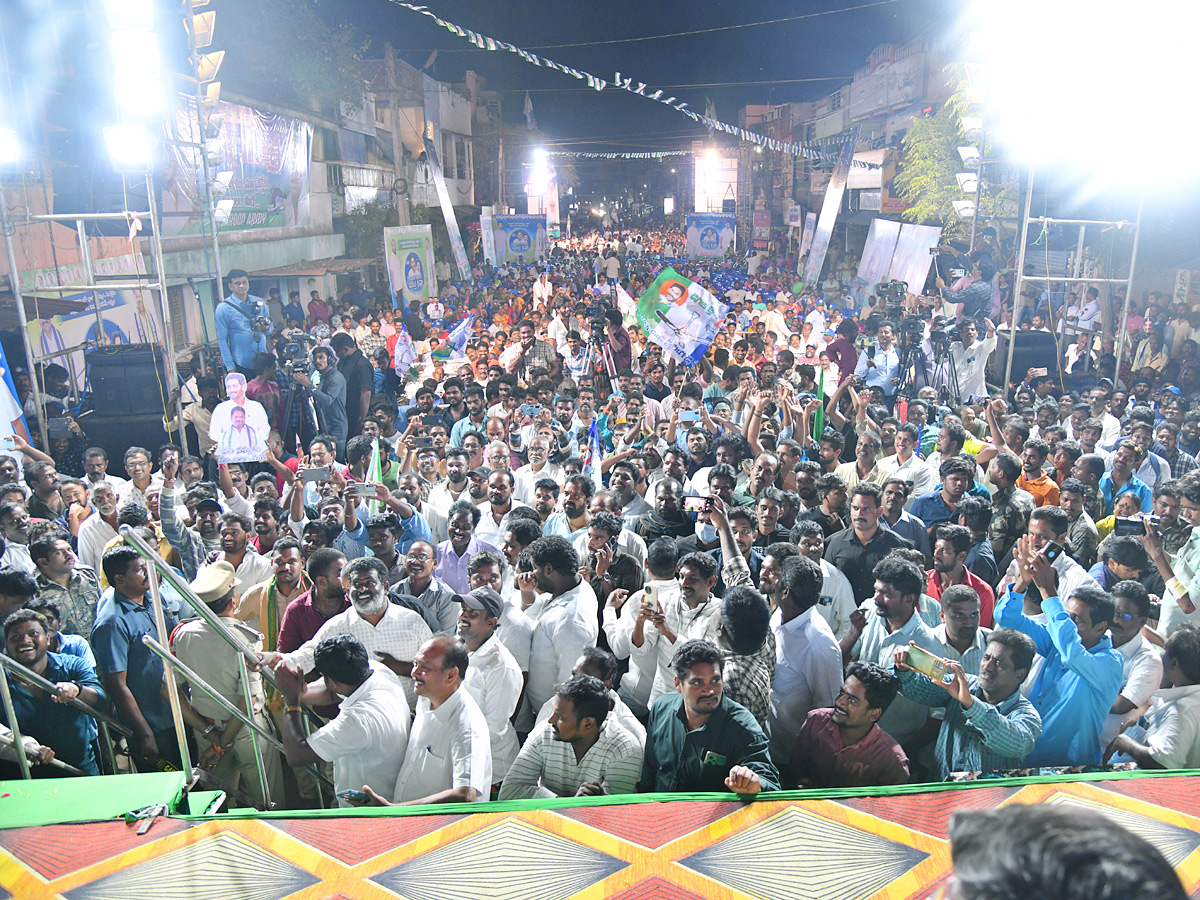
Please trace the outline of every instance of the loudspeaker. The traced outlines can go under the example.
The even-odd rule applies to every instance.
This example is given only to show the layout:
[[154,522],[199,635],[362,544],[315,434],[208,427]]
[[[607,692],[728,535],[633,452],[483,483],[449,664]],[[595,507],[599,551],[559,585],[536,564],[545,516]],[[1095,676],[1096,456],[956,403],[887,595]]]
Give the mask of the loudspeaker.
[[722,199],[722,212],[725,214],[736,214],[736,199]]
[[99,348],[86,354],[91,405],[97,411],[94,418],[103,417],[141,415],[153,412],[160,416],[172,389],[167,377],[167,367],[164,347],[152,344],[132,344]]
[[99,412],[80,421],[86,432],[88,446],[100,446],[108,452],[110,459],[110,471],[126,478],[122,461],[125,453],[130,447],[137,446],[150,450],[152,454],[167,440],[161,412],[157,412],[139,415],[102,418]]
[[[1016,331],[1011,374],[1014,382],[1020,382],[1030,367],[1044,367],[1053,374],[1056,370],[1057,362],[1057,349],[1054,335],[1046,332]],[[1000,332],[996,350],[992,355],[989,382],[1002,385],[1007,364],[1008,340],[1005,332]]]

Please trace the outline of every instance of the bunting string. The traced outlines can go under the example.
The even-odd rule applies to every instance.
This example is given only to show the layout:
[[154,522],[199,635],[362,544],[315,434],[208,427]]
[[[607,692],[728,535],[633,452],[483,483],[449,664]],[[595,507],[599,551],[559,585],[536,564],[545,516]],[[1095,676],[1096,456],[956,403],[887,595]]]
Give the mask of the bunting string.
[[659,159],[667,157],[690,156],[695,152],[693,150],[651,151],[607,152],[573,151],[548,151],[547,155],[551,157],[558,157],[592,159]]
[[[397,0],[391,0],[394,4],[431,18],[441,27],[457,37],[467,40],[479,49],[491,51],[501,50],[514,54],[534,66],[556,70],[584,82],[599,93],[609,87],[626,91],[669,106],[694,121],[710,129],[732,135],[743,141],[759,145],[774,151],[810,159],[819,159],[832,164],[836,164],[838,153],[824,153],[809,143],[781,141],[730,124],[688,108],[688,103],[680,101],[674,96],[664,96],[666,92],[616,72],[615,79],[611,82],[587,72],[564,65],[511,44],[464,28],[441,18],[425,6]],[[853,160],[852,167],[878,169],[879,165]]]

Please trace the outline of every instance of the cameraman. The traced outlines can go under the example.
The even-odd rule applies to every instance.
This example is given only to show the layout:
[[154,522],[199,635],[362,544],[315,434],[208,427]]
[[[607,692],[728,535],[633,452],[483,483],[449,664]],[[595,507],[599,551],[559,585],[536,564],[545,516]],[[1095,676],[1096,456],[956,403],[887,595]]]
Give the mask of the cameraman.
[[615,370],[619,372],[632,368],[632,351],[630,335],[624,327],[622,316],[619,310],[611,308],[603,313],[607,323],[606,329],[608,345],[610,349]]
[[997,271],[995,263],[989,253],[982,253],[978,255],[972,270],[975,280],[960,290],[952,290],[947,288],[943,279],[938,277],[935,284],[941,291],[942,298],[947,302],[962,305],[958,315],[962,319],[977,319],[987,315],[991,311],[995,289],[993,282]]
[[339,453],[343,452],[347,437],[348,423],[345,401],[346,395],[346,379],[338,369],[332,350],[324,346],[317,346],[312,353],[312,364],[320,377],[317,385],[305,374],[295,371],[290,374],[294,382],[310,390],[318,412],[320,432],[334,436]]
[[996,328],[990,319],[984,319],[987,329],[987,336],[983,341],[978,340],[979,324],[975,319],[962,318],[960,326],[961,340],[951,343],[950,351],[959,382],[959,394],[963,403],[967,403],[973,398],[986,398],[988,394],[985,378],[985,372],[988,361],[997,346]]
[[224,298],[217,306],[215,313],[219,349],[226,372],[239,371],[248,381],[255,377],[254,360],[255,354],[267,352],[266,335],[272,331],[268,308],[262,298],[249,294],[249,277],[246,271],[234,268],[227,275],[231,295]]

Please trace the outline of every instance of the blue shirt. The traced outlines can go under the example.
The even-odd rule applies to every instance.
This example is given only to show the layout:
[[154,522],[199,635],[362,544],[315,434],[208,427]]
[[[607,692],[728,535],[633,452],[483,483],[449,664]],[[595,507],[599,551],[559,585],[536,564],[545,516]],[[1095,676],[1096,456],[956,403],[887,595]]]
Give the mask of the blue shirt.
[[942,487],[940,486],[933,490],[915,498],[909,511],[914,516],[922,520],[927,529],[950,521],[955,513],[946,504],[942,495]]
[[263,299],[249,294],[244,304],[234,296],[226,297],[216,308],[215,315],[220,353],[226,369],[231,370],[238,367],[252,369],[254,355],[267,350],[266,335],[254,333],[250,320],[237,309],[243,309],[252,318],[263,316],[269,317],[269,312]]
[[397,542],[397,551],[401,557],[405,556],[413,543],[423,541],[433,545],[431,530],[423,514],[414,510],[411,516],[407,519],[399,518],[402,530],[402,536]]
[[1016,593],[1010,588],[995,612],[996,626],[1016,629],[1031,637],[1044,661],[1028,697],[1044,721],[1042,732],[1025,762],[1027,767],[1086,765],[1099,764],[1104,746],[1100,737],[1106,718],[1121,689],[1123,674],[1122,658],[1107,635],[1090,649],[1084,648],[1076,627],[1059,597],[1045,598],[1040,606],[1049,619],[1045,626],[1025,616],[1022,609],[1025,593]]
[[283,310],[285,319],[290,320],[294,320],[303,323],[306,317],[302,307],[298,301],[287,304]]
[[1127,483],[1119,489],[1115,488],[1112,479],[1111,472],[1106,472],[1100,479],[1099,488],[1104,498],[1105,504],[1105,511],[1107,515],[1113,514],[1116,497],[1131,491],[1139,497],[1141,504],[1141,511],[1148,514],[1152,511],[1153,493],[1149,486],[1135,476],[1131,475]]
[[[154,732],[166,730],[174,726],[169,705],[161,695],[164,669],[162,660],[141,641],[144,634],[155,639],[159,637],[149,603],[138,604],[114,590],[110,602],[99,605],[92,635],[92,646],[101,672],[108,674],[125,673],[127,686],[131,692],[143,717]],[[168,610],[165,614],[168,635],[179,622]],[[124,722],[130,728],[134,723]]]
[[[100,775],[91,742],[94,732],[93,720],[85,713],[69,704],[55,702],[49,694],[40,692],[41,696],[36,699],[29,689],[6,673],[8,680],[18,724],[22,735],[30,737],[55,751],[55,757],[92,775]],[[78,657],[47,652],[47,666],[42,676],[53,683],[74,681],[82,687],[91,687],[99,693],[101,709],[105,704],[105,692],[94,668]],[[8,724],[6,713],[0,705],[0,722]]]
[[[886,350],[876,345],[873,359],[869,354],[870,350],[859,354],[854,374],[865,376],[867,386],[877,387],[887,396],[894,395],[898,386],[891,380],[899,377],[900,359],[896,345],[893,344]],[[868,365],[869,361],[874,363],[873,367]]]

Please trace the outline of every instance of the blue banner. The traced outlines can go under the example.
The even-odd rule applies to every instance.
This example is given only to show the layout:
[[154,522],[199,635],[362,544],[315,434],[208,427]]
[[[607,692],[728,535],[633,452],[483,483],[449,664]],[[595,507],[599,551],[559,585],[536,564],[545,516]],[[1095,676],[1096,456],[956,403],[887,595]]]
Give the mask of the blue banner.
[[515,216],[496,216],[493,220],[493,233],[497,263],[514,262],[529,264],[545,256],[546,250],[546,228],[544,216],[533,215]]
[[685,227],[688,256],[722,258],[730,246],[736,247],[736,216],[719,214],[697,214],[685,216]]

